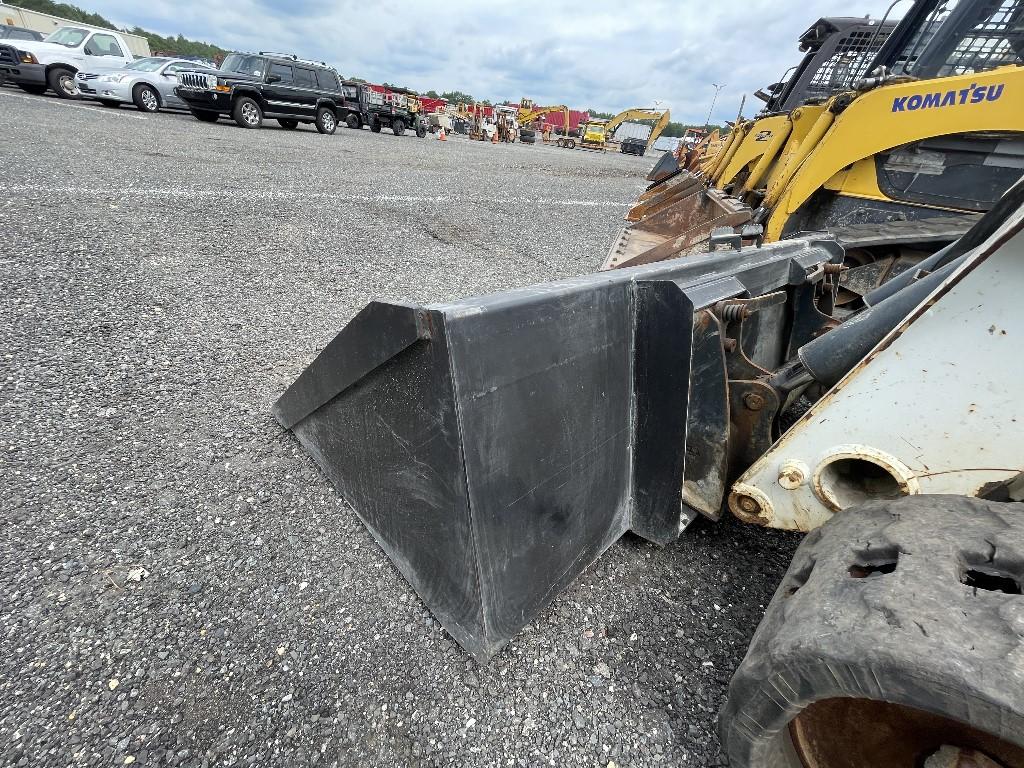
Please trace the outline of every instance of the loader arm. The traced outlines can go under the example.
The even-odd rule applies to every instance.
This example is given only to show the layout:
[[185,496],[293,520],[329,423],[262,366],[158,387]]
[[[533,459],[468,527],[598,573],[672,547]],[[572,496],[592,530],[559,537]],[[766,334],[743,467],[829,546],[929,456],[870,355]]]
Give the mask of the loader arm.
[[[843,109],[843,94],[829,101],[829,109],[839,112],[831,126],[791,175],[778,182],[782,186],[765,227],[766,240],[777,240],[783,236],[789,219],[819,189],[846,167],[887,150],[938,136],[980,133],[1024,133],[1024,118],[1014,94],[1024,93],[1024,68],[1009,66],[983,72],[931,80],[887,85],[859,95]],[[772,200],[773,189],[769,187],[767,201]]]

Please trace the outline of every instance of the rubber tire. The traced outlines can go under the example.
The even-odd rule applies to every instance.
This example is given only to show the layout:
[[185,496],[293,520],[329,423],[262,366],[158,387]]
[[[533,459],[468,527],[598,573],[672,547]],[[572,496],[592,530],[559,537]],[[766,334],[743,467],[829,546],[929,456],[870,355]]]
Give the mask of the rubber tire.
[[362,128],[362,120],[357,114],[353,113],[349,113],[346,117],[345,121],[348,128],[358,130]]
[[380,133],[382,129],[382,125],[379,120],[374,120],[370,126],[370,130],[375,133]]
[[55,67],[47,73],[47,82],[50,89],[54,91],[59,98],[71,100],[80,100],[82,97],[81,93],[76,90],[76,94],[70,94],[60,87],[60,81],[64,75],[70,76],[74,81],[74,72],[68,68],[62,67]]
[[[247,129],[256,129],[262,127],[263,113],[257,102],[253,99],[247,96],[240,96],[233,106],[232,113],[232,117],[238,126]],[[242,115],[243,104],[251,104],[257,109],[258,121],[250,123],[245,120]]]
[[203,122],[214,123],[218,121],[220,116],[218,112],[202,110],[191,109],[190,112],[196,119]]
[[420,138],[424,138],[427,134],[427,129],[422,122],[418,122],[416,129],[416,136]]
[[[935,495],[873,502],[840,513],[804,538],[732,681],[720,721],[721,744],[733,768],[785,768],[803,765],[794,752],[789,724],[813,703],[835,698],[834,706],[846,706],[851,698],[888,702],[959,721],[1024,749],[1024,686],[1020,686],[1019,663],[1024,625],[1023,596],[965,586],[960,576],[973,562],[1024,582],[1024,504]],[[887,747],[887,727],[869,719],[856,749],[839,762],[867,766],[855,752],[875,737]],[[888,559],[896,562],[894,570],[855,578],[850,567]],[[1019,755],[1005,765],[1020,765]],[[820,762],[821,768],[837,764]]]
[[100,100],[100,103],[102,106],[114,109],[120,108],[121,102],[109,100]]
[[400,136],[404,135],[406,128],[404,121],[396,118],[397,119],[392,120],[391,128],[395,136]]
[[338,124],[337,118],[335,113],[330,107],[319,107],[316,112],[315,127],[320,134],[331,135],[336,132]]
[[281,118],[277,120],[277,121],[281,127],[286,130],[295,130],[298,126],[298,120],[289,118]]
[[47,89],[47,86],[41,85],[18,83],[18,87],[29,94],[36,95],[44,95]]
[[[134,86],[132,94],[133,103],[139,111],[150,113],[158,112],[160,108],[160,98],[156,91],[150,86],[143,84]],[[151,110],[145,106],[142,100],[142,90],[148,90],[152,92],[156,99],[156,108]]]

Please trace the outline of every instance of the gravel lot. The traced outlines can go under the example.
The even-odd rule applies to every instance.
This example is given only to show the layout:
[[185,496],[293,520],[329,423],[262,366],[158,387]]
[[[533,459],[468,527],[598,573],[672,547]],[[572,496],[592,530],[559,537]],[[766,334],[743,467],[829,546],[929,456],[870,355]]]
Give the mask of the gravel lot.
[[793,536],[741,526],[732,520],[698,525],[667,549],[625,537],[487,666],[477,666],[442,630],[310,459],[269,415],[271,403],[344,323],[372,297],[442,300],[591,271],[596,268],[653,158],[382,135],[346,130],[325,138],[311,129],[250,131],[176,115],[146,116],[0,89],[0,173],[6,193],[0,204],[0,341],[2,348],[0,536],[0,736],[2,765],[359,766],[625,766],[722,764],[714,724],[724,689],[797,542]]

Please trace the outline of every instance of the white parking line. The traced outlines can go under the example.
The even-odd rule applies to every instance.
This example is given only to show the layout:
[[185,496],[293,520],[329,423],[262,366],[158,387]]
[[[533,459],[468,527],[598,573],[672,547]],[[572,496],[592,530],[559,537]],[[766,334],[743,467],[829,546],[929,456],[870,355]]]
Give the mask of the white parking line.
[[147,120],[145,116],[128,112],[123,112],[109,108],[100,108],[88,106],[73,101],[53,99],[39,96],[10,93],[5,89],[0,91],[0,95],[7,97],[29,100],[41,104],[53,106],[58,106],[69,107],[82,110],[92,111],[140,120]]
[[[31,194],[57,194],[63,197],[105,197],[124,198],[128,196],[158,198],[214,198],[237,199],[237,190],[219,189],[196,189],[181,187],[144,188],[139,187],[115,188],[34,185],[30,184],[10,184],[3,187],[8,193]],[[388,195],[357,195],[323,192],[255,189],[246,191],[245,200],[265,200],[316,199],[346,202],[432,204],[446,205],[479,202],[477,198],[464,198],[446,195],[432,196]],[[616,208],[630,207],[631,203],[627,202],[566,199],[524,198],[488,198],[488,204],[513,204],[547,206]]]

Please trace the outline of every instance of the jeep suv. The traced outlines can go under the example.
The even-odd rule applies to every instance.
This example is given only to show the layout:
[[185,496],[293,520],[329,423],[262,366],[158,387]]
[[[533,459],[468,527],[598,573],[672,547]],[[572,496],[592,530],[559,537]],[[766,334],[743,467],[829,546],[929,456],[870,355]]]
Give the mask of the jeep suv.
[[256,54],[233,53],[228,55],[217,72],[186,71],[179,73],[175,94],[186,103],[192,114],[201,121],[214,122],[221,116],[230,116],[242,128],[260,128],[265,118],[274,118],[284,129],[295,129],[299,123],[313,123],[321,134],[334,134],[343,110],[343,97],[337,72],[324,63],[303,60],[291,55],[260,52]]

